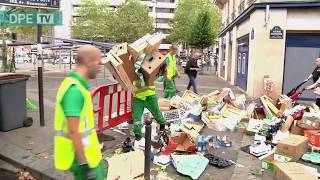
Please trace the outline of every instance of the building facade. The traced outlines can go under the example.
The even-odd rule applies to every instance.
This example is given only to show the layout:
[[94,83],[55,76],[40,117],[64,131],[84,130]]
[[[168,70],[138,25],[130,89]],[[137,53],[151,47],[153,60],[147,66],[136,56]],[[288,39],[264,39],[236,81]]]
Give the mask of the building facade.
[[[147,5],[149,8],[149,15],[155,19],[154,23],[155,31],[166,35],[170,35],[171,28],[168,22],[174,17],[174,13],[177,6],[179,0],[144,0],[140,3]],[[55,27],[55,37],[60,38],[71,38],[71,24],[74,19],[78,17],[78,10],[81,6],[81,0],[61,0],[61,6],[60,10],[63,11],[63,26],[59,26]],[[126,1],[124,0],[109,0],[110,7],[116,8]],[[161,44],[160,49],[169,49],[169,44]]]
[[[273,82],[273,91],[272,96],[276,97],[281,94],[285,94],[291,89],[304,80],[315,69],[314,60],[320,56],[320,2],[312,0],[219,0],[215,0],[215,4],[222,10],[222,30],[219,35],[219,66],[218,75],[222,78],[234,85],[238,86],[245,91],[251,96],[258,97],[264,94],[264,77],[269,76]],[[313,93],[304,93],[303,98],[313,98]]]

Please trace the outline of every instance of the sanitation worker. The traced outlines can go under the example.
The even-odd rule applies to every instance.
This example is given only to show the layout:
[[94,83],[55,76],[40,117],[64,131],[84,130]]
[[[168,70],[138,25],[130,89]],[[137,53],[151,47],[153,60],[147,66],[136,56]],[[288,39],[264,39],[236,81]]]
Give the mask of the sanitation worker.
[[175,57],[177,50],[177,46],[175,45],[171,45],[169,53],[166,56],[166,60],[167,74],[166,78],[164,82],[164,97],[167,98],[171,98],[176,95],[177,90],[176,88],[175,81],[175,77],[180,77],[180,74],[178,70],[177,71],[176,61],[176,57]]
[[60,170],[71,170],[76,180],[85,180],[89,179],[100,180],[104,180],[106,176],[105,168],[102,162],[102,156],[97,135],[94,126],[93,106],[88,81],[90,79],[95,79],[100,69],[101,57],[101,53],[99,49],[90,45],[84,45],[79,48],[76,57],[77,66],[75,71],[71,71],[61,84],[58,90],[56,101],[54,130],[55,128],[54,147],[54,159],[55,167]]
[[[132,116],[134,125],[133,130],[135,137],[135,138],[138,142],[142,137],[142,132],[141,130],[143,126],[142,117],[144,110],[144,108],[146,108],[150,111],[154,118],[160,126],[159,130],[159,134],[160,133],[164,131],[166,122],[159,108],[157,95],[156,94],[156,87],[153,85],[142,85],[141,81],[137,79],[134,83],[137,88],[136,92],[134,94]],[[160,70],[160,75],[163,75],[165,72],[165,66],[163,66]]]

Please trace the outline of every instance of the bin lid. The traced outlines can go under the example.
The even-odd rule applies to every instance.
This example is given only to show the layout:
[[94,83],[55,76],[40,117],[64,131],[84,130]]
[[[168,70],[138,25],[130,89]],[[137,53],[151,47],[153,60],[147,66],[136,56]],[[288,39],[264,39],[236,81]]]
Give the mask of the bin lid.
[[27,78],[27,80],[30,76],[30,75],[15,73],[0,73],[0,80],[8,80],[20,78]]

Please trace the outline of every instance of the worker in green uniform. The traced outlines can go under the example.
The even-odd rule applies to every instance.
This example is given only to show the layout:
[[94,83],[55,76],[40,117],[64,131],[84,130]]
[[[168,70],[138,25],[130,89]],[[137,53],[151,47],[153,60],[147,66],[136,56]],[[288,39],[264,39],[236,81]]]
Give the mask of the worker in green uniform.
[[[142,86],[140,80],[136,80],[138,81],[135,81],[135,86],[137,87],[137,91],[134,93],[133,106],[133,118],[134,126],[133,131],[135,135],[136,140],[140,140],[142,138],[142,134],[141,130],[143,125],[143,123],[141,120],[144,110],[144,108],[147,108],[151,113],[157,122],[159,123],[160,127],[159,129],[160,133],[164,131],[166,122],[159,108],[158,101],[158,99],[156,95],[156,88],[154,85],[148,86]],[[162,67],[159,74],[162,75],[164,74],[164,71]]]
[[175,77],[180,77],[180,74],[178,70],[177,71],[176,60],[175,54],[176,56],[177,46],[175,45],[171,45],[170,50],[170,51],[166,56],[166,65],[167,73],[166,78],[164,84],[164,97],[167,98],[171,98],[176,95],[176,92]]
[[85,180],[89,179],[100,180],[104,180],[106,176],[105,168],[102,162],[102,156],[97,135],[94,126],[94,117],[92,100],[88,82],[89,79],[95,79],[100,70],[101,56],[101,51],[97,48],[90,45],[84,45],[77,50],[76,60],[77,66],[75,71],[71,71],[61,84],[58,90],[56,103],[54,128],[56,134],[54,138],[54,157],[55,167],[60,170],[71,170],[73,173],[76,180]]

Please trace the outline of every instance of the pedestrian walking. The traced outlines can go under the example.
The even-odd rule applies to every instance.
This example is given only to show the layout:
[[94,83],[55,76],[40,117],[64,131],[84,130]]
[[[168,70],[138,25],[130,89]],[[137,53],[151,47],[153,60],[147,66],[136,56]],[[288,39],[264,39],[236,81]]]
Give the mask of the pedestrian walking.
[[218,70],[218,59],[216,55],[214,58],[214,62],[215,72],[216,74]]
[[[320,86],[320,78],[319,80],[320,74],[320,58],[318,58],[315,60],[315,64],[316,66],[313,72],[309,75],[307,79],[303,80],[306,82],[307,82],[311,79],[313,80],[313,84],[305,88],[305,89],[310,90],[310,89],[314,89]],[[320,107],[320,92],[315,91],[316,95],[317,93],[316,100],[316,105]]]
[[75,71],[71,71],[61,84],[58,90],[56,99],[55,118],[54,129],[56,134],[54,138],[54,157],[55,167],[60,170],[71,170],[76,180],[85,180],[89,179],[100,180],[104,180],[106,176],[105,168],[102,162],[102,156],[98,139],[94,126],[95,126],[92,100],[88,82],[89,79],[95,79],[100,70],[101,56],[101,51],[96,47],[89,45],[84,45],[77,50],[76,61],[77,65]]
[[[176,93],[178,90],[176,88],[175,79],[176,77],[180,77],[180,74],[178,70],[177,69],[177,63],[176,58],[177,46],[173,44],[174,45],[171,45],[169,53],[166,56],[166,60],[167,74],[166,78],[164,82],[164,97],[166,98],[170,98],[176,95]],[[172,89],[173,87],[173,91]]]
[[185,69],[185,73],[187,74],[189,79],[189,83],[187,87],[187,88],[189,91],[192,85],[193,88],[193,92],[198,93],[197,91],[196,84],[195,79],[196,81],[197,74],[200,69],[197,62],[201,57],[201,55],[200,51],[195,51],[192,56],[192,58],[188,61]]

